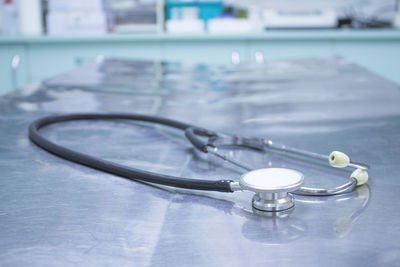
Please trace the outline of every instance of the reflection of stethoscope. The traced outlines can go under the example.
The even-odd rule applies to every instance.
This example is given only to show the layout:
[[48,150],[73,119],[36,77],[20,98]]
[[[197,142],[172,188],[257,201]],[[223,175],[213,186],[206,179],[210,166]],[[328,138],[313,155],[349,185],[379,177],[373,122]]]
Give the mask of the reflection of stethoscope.
[[[72,115],[49,116],[34,121],[29,128],[29,136],[32,141],[47,151],[71,161],[133,180],[188,189],[227,192],[246,190],[252,191],[256,193],[253,198],[253,207],[257,210],[274,212],[288,210],[294,206],[294,198],[289,192],[294,194],[319,196],[334,195],[350,192],[357,186],[366,183],[368,179],[367,165],[351,161],[348,156],[341,152],[335,151],[328,156],[275,144],[270,140],[259,138],[249,138],[227,135],[210,131],[177,121],[151,116],[132,114],[70,114]],[[231,180],[211,180],[193,179],[159,174],[129,167],[71,150],[50,141],[40,134],[39,129],[50,124],[67,121],[86,120],[111,120],[130,120],[147,122],[165,125],[185,131],[185,135],[192,144],[201,151],[215,156],[249,171],[241,176],[239,182]],[[223,146],[242,146],[264,151],[281,151],[320,160],[327,160],[332,167],[343,168],[349,166],[357,169],[351,175],[349,181],[342,185],[331,189],[326,189],[302,187],[304,180],[303,174],[294,170],[283,168],[269,168],[253,170],[241,162],[219,152],[218,147]]]
[[[330,237],[343,238],[347,236],[351,231],[353,226],[364,211],[368,205],[370,198],[370,191],[368,185],[358,186],[350,195],[335,196],[334,198],[303,198],[296,200],[302,204],[312,204],[316,205],[331,201],[336,202],[350,201],[357,205],[351,213],[347,212],[338,216],[337,212],[332,212],[324,208],[324,219],[316,221],[314,220],[306,220],[297,216],[293,217],[289,217],[290,211],[269,213],[257,213],[256,209],[250,210],[242,208],[235,212],[239,215],[245,216],[247,219],[242,226],[242,232],[245,237],[251,240],[271,245],[280,244],[290,242],[303,237],[307,234],[308,237],[317,235],[321,239],[321,231],[325,235]],[[256,214],[262,216],[251,216],[251,214]],[[329,215],[336,215],[331,219]]]

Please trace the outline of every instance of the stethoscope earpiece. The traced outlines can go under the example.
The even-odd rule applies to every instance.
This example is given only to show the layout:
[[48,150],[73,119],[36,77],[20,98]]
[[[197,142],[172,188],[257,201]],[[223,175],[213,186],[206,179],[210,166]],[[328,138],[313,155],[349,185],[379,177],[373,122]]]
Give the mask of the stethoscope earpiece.
[[366,166],[364,166],[351,162],[349,157],[344,153],[339,151],[333,151],[329,156],[329,163],[332,167],[339,168],[344,168],[348,166],[354,167],[357,169],[356,170],[352,172],[350,178],[355,180],[357,186],[360,186],[364,184],[368,181],[368,173],[366,170]]
[[333,167],[338,168],[342,168],[347,167],[350,163],[350,159],[345,153],[338,151],[333,151],[329,156],[329,164]]
[[350,178],[356,180],[357,184],[357,186],[360,186],[364,184],[368,181],[368,172],[366,170],[362,169],[357,169],[351,174]]

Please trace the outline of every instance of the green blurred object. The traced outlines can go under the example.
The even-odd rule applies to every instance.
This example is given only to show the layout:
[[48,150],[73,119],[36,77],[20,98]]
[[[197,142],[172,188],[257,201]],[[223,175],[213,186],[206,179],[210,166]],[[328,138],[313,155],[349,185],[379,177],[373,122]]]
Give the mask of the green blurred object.
[[248,14],[247,10],[241,9],[239,9],[235,11],[235,18],[248,18]]

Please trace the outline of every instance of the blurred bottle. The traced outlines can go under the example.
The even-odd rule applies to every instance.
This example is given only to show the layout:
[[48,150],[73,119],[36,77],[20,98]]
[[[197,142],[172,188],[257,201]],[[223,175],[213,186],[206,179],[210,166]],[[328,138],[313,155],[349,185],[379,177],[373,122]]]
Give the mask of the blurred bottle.
[[18,6],[18,11],[19,33],[22,35],[39,35],[43,33],[42,19],[42,15],[41,0],[17,0]]
[[0,34],[4,33],[3,32],[3,9],[4,3],[2,2],[0,2]]
[[3,0],[1,13],[2,11],[2,33],[5,35],[17,35],[18,33],[18,21],[17,10],[16,6],[15,1],[9,0]]
[[399,28],[400,28],[400,0],[397,0],[396,5],[396,14],[394,20],[394,27]]

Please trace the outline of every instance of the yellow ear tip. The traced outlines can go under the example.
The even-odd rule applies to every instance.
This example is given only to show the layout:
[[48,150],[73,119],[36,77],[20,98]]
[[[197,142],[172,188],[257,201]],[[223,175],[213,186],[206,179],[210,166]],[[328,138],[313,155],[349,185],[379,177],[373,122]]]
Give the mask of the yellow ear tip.
[[348,166],[350,162],[350,158],[344,153],[339,151],[333,151],[329,156],[329,162],[332,167],[341,168],[347,167]]
[[357,182],[357,186],[360,186],[364,184],[368,181],[368,172],[366,170],[360,169],[356,169],[351,175],[350,177],[353,179],[355,179]]

